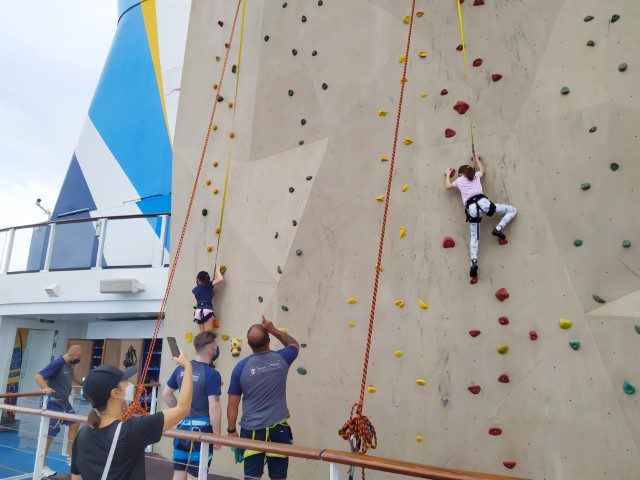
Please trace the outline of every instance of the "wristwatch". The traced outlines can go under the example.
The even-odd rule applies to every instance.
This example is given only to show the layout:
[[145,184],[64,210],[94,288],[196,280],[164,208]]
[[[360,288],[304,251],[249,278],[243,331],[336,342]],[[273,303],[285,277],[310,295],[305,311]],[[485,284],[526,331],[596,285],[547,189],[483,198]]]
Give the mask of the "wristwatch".
[[236,428],[227,428],[227,431],[229,434],[236,433]]

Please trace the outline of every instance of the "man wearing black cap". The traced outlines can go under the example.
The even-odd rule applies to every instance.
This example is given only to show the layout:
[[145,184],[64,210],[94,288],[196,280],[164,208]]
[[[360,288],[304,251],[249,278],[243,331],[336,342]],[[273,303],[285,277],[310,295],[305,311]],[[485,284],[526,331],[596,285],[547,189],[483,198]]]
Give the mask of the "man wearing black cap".
[[135,417],[125,421],[120,421],[127,405],[134,400],[135,386],[127,380],[138,371],[135,367],[128,368],[124,372],[111,365],[106,364],[96,368],[87,375],[84,384],[84,396],[91,401],[92,409],[88,418],[88,425],[81,429],[74,444],[71,471],[73,480],[100,480],[106,471],[104,478],[111,480],[142,480],[146,479],[145,470],[144,451],[146,446],[158,442],[163,432],[173,427],[189,413],[193,389],[192,368],[188,358],[181,352],[180,357],[173,359],[186,370],[176,406],[149,416]]

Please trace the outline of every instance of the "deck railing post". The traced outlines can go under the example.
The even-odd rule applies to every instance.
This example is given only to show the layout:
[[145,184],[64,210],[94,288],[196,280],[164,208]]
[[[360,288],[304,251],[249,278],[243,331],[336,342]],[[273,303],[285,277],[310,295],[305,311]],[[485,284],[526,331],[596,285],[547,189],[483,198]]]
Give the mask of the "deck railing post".
[[[157,388],[158,387],[154,386],[151,391],[150,410],[149,414],[150,413],[151,415],[155,413],[156,413],[157,409]],[[145,451],[149,453],[154,451],[153,450],[153,443],[152,445],[148,445],[145,449]]]
[[15,228],[11,228],[13,229],[8,230],[5,245],[5,249],[4,254],[0,268],[0,274],[5,274],[8,272],[12,253],[15,236]]
[[43,271],[47,273],[50,269],[54,244],[55,240],[56,226],[55,222],[49,226],[49,232],[48,241],[46,247],[45,259],[44,264]]
[[198,473],[198,480],[207,480],[209,460],[209,444],[205,442],[200,442],[200,451]]
[[332,462],[329,465],[329,479],[332,480],[339,480],[339,472],[338,465]]
[[[41,480],[42,478],[44,465],[47,437],[50,421],[50,417],[41,416],[37,441],[36,455],[34,462],[33,480]],[[48,400],[48,396],[44,395],[42,402],[42,409],[46,411]]]
[[105,242],[107,229],[108,219],[105,218],[98,220],[97,230],[98,240],[98,244],[94,269],[102,269],[102,260],[104,253]]
[[156,256],[154,263],[154,266],[158,267],[162,267],[164,265],[165,247],[168,225],[168,215],[161,215],[161,227],[159,239],[159,252]]

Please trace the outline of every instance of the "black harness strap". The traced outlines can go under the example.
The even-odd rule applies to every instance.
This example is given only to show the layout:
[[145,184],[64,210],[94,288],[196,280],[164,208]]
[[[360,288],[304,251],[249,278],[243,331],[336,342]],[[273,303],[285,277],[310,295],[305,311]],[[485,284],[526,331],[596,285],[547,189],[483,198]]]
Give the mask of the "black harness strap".
[[[466,201],[465,205],[465,209],[466,221],[470,223],[479,223],[483,220],[479,213],[481,211],[489,217],[493,216],[496,210],[496,206],[493,202],[489,201],[490,205],[488,211],[484,211],[479,205],[479,201],[483,199],[488,199],[484,194],[479,194],[471,197]],[[471,205],[475,205],[478,216],[476,217],[471,216],[469,212],[469,208]]]

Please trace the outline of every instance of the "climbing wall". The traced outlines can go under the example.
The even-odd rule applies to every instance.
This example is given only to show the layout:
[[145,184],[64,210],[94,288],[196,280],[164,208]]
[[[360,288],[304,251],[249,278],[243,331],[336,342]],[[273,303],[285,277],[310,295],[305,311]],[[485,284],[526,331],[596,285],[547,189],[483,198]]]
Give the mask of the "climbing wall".
[[[633,388],[640,385],[640,235],[639,96],[634,93],[639,85],[640,3],[620,0],[468,0],[462,3],[469,81],[465,81],[456,1],[417,0],[389,211],[364,408],[378,431],[379,447],[371,454],[443,466],[541,479],[640,479],[640,398]],[[201,269],[212,270],[216,258],[229,269],[214,299],[221,325],[217,333],[240,338],[264,313],[305,345],[290,374],[288,395],[296,444],[346,449],[337,433],[358,397],[383,209],[410,17],[410,0],[293,0],[286,2],[251,0],[239,17],[168,308],[165,331],[187,346],[185,333],[198,331],[192,321],[194,275]],[[237,3],[193,0],[174,143],[172,253],[177,243],[205,139]],[[486,160],[485,193],[496,202],[516,205],[519,214],[506,231],[509,244],[501,246],[490,233],[497,220],[485,218],[480,229],[480,282],[469,284],[468,230],[458,192],[444,190],[444,170],[469,162],[471,122],[477,151]],[[325,478],[326,466],[294,460],[291,478]],[[232,358],[230,341],[221,341],[221,357],[216,364],[226,382],[239,358]],[[230,454],[223,452],[216,457],[215,472],[240,476]],[[218,234],[228,158],[230,163],[224,220]],[[442,248],[446,236],[453,238],[455,248]],[[453,108],[460,100],[470,105],[468,111]],[[165,359],[162,379],[168,376],[171,364]]]

